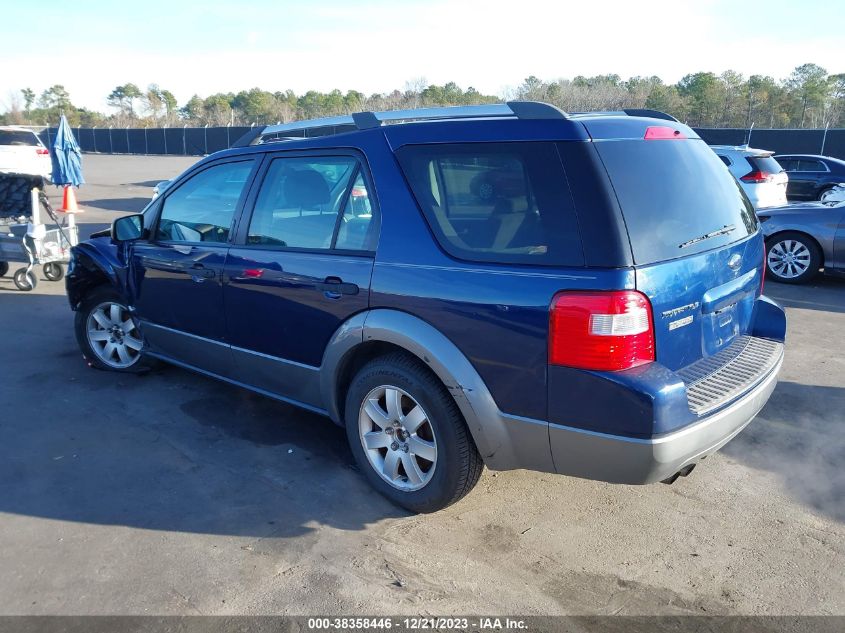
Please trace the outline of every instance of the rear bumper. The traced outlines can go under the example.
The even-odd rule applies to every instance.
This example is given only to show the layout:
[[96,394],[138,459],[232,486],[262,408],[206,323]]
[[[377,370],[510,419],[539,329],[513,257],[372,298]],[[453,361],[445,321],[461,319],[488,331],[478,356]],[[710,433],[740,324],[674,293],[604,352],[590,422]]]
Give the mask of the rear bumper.
[[745,428],[766,403],[776,385],[783,358],[783,351],[773,369],[744,395],[722,409],[680,430],[650,439],[633,438],[607,434],[553,424],[549,425],[549,439],[556,472],[569,475],[623,484],[645,484],[660,481],[673,475],[683,468],[718,450]]

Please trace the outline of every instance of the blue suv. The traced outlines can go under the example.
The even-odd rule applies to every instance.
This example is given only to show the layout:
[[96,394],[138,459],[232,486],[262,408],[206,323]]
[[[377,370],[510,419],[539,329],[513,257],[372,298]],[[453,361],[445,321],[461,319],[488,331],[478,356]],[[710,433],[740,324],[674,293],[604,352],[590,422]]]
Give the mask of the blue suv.
[[138,373],[158,360],[185,367],[328,416],[346,429],[352,452],[366,477],[384,495],[412,511],[429,512],[448,506],[473,489],[485,464],[494,471],[521,468],[628,484],[673,481],[738,434],[764,405],[775,386],[783,355],[785,314],[763,294],[764,244],[754,210],[725,166],[690,128],[657,111],[569,114],[543,103],[513,102],[499,105],[359,114],[255,129],[231,149],[206,157],[176,179],[140,214],[116,219],[110,234],[76,246],[66,280],[79,345],[92,367]]

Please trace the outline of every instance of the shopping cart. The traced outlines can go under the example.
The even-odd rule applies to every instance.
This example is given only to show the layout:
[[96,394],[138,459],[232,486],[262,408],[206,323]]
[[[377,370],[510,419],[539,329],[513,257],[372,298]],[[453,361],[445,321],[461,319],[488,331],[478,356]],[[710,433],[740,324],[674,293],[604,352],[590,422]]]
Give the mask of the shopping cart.
[[[60,218],[51,205],[43,189],[43,182],[40,177],[16,174],[0,174],[0,276],[6,275],[10,269],[9,262],[21,262],[27,264],[14,272],[13,280],[17,288],[23,291],[33,290],[37,284],[37,277],[32,269],[37,265],[41,265],[45,278],[51,281],[60,281],[64,276],[64,264],[69,262],[70,248],[78,243],[78,231],[72,214]],[[51,221],[51,229],[42,221],[42,211]],[[26,203],[25,188],[29,189],[29,202]]]

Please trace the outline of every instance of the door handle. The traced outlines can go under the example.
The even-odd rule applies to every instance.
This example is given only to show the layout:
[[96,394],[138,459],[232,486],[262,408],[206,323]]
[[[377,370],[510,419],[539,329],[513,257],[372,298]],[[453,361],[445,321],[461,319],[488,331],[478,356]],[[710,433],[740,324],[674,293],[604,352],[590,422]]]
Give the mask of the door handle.
[[339,299],[343,295],[357,295],[360,289],[355,283],[344,283],[340,277],[329,276],[323,282],[316,284],[317,289],[323,292],[326,297],[332,299]]
[[213,279],[216,275],[216,271],[206,267],[200,263],[194,263],[188,270],[191,277],[196,283],[201,283],[207,279]]

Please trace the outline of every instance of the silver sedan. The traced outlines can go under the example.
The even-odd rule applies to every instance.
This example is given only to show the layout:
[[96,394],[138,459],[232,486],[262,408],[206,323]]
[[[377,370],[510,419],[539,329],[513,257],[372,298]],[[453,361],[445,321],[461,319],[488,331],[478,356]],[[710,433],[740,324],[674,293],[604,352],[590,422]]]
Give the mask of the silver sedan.
[[832,206],[819,203],[807,202],[760,210],[758,214],[766,237],[767,257],[767,278],[784,283],[806,283],[816,276],[822,267],[826,274],[845,276],[845,202]]

